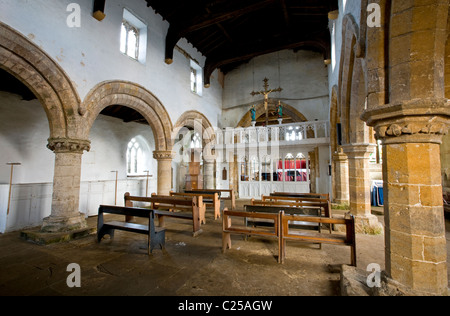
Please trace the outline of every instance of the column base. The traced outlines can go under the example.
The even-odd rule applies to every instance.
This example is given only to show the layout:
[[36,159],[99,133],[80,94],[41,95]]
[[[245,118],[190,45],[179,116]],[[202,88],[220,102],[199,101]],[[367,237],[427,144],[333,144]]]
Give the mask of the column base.
[[52,233],[65,232],[77,230],[87,228],[87,223],[84,214],[80,213],[78,215],[71,217],[60,217],[50,216],[44,219],[43,224],[41,228],[41,232],[48,233]]
[[[448,288],[444,289],[442,293],[433,293],[418,291],[410,288],[388,277],[385,271],[381,271],[379,283],[371,288],[368,285],[367,279],[372,272],[370,272],[350,266],[342,265],[341,268],[340,285],[341,295],[344,296],[450,296],[450,289]],[[372,278],[371,282],[374,282],[374,278]]]
[[355,218],[355,229],[356,233],[366,234],[371,235],[378,235],[383,233],[384,231],[383,225],[379,222],[377,217],[375,215],[369,214],[365,214],[367,215],[358,215],[354,216]]

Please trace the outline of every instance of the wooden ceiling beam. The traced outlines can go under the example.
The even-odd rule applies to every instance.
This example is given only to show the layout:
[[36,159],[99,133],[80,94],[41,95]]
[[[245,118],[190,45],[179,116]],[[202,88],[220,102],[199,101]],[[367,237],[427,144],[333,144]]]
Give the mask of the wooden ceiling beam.
[[173,61],[173,51],[177,42],[182,38],[193,32],[235,18],[264,8],[278,0],[264,0],[246,7],[227,12],[220,13],[213,16],[209,14],[197,19],[198,22],[190,22],[191,24],[187,24],[179,23],[181,24],[171,23],[169,29],[166,39],[166,45],[165,60],[167,64],[171,64]]
[[297,49],[303,47],[314,47],[321,51],[324,55],[324,59],[329,54],[328,50],[330,49],[328,41],[324,39],[324,35],[320,35],[313,35],[308,38],[300,39],[287,43],[281,41],[278,43],[272,43],[272,44],[265,42],[263,47],[259,47],[250,43],[247,47],[226,55],[218,56],[211,56],[206,59],[204,70],[204,81],[205,87],[209,87],[210,83],[210,77],[215,69],[219,68],[226,65],[251,59],[261,55],[267,54],[286,49]]

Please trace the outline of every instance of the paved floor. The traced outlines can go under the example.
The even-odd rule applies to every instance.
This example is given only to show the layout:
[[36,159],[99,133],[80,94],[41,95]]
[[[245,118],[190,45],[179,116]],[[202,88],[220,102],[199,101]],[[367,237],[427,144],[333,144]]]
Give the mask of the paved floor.
[[[146,236],[117,231],[114,240],[105,240],[98,244],[93,235],[71,242],[41,246],[22,240],[17,232],[0,235],[0,295],[96,295],[107,296],[111,295],[186,296],[297,296],[307,295],[322,296],[339,295],[339,271],[335,268],[350,262],[350,247],[323,245],[322,250],[316,245],[296,243],[288,243],[286,264],[277,264],[277,241],[259,238],[251,238],[246,242],[239,236],[232,236],[233,248],[222,254],[221,249],[221,220],[213,221],[212,210],[207,213],[207,224],[202,226],[203,232],[199,237],[192,237],[192,229],[189,222],[172,219],[166,219],[166,252],[156,249],[150,257],[146,252]],[[357,235],[358,268],[365,269],[369,263],[378,263],[384,270],[384,236]],[[72,263],[77,263],[81,268],[81,288],[68,288],[67,279],[71,272],[67,272],[67,266]],[[96,226],[96,218],[89,218],[89,225]]]

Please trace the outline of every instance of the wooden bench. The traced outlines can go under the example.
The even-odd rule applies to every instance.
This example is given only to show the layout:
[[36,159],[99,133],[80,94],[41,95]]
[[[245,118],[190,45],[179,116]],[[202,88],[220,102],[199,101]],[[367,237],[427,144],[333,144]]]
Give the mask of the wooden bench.
[[153,209],[155,214],[158,218],[159,227],[165,227],[165,217],[170,217],[179,219],[190,220],[193,224],[193,237],[197,236],[202,232],[201,223],[205,221],[204,207],[201,206],[203,202],[201,196],[189,197],[159,196],[153,193],[151,197],[140,197],[132,196],[128,193],[125,193],[125,201],[129,206],[133,201],[151,203],[151,209]]
[[[286,241],[297,241],[313,243],[321,243],[343,245],[351,247],[351,265],[356,267],[356,246],[355,223],[354,218],[351,214],[349,219],[340,219],[317,217],[308,217],[292,215],[287,215],[281,210],[280,221],[281,228],[280,226],[281,235],[280,239],[281,247],[281,262],[284,263],[286,256]],[[346,235],[336,234],[325,234],[295,230],[291,229],[292,227],[291,222],[300,221],[304,222],[321,223],[332,225],[333,224],[342,224],[346,226]]]
[[[148,254],[152,253],[154,247],[159,246],[164,250],[165,244],[165,229],[161,228],[155,227],[154,222],[154,211],[152,210],[137,208],[110,206],[101,205],[98,212],[97,235],[97,241],[99,244],[105,235],[110,235],[111,239],[113,239],[115,230],[119,230],[148,235]],[[148,220],[148,225],[139,224],[119,221],[114,221],[104,222],[104,213],[111,214],[147,218]]]
[[[310,216],[314,216],[321,217],[321,212],[320,208],[315,207],[311,208],[306,207],[302,208],[298,207],[271,206],[245,205],[244,205],[244,210],[247,212],[252,212],[267,213],[278,214],[281,210],[285,211],[285,214],[292,215]],[[295,224],[298,228],[321,231],[321,224],[317,223],[298,221]],[[248,227],[249,225],[256,226],[261,226],[272,225],[266,220],[261,220],[249,219],[245,218],[245,223]]]
[[[240,211],[229,211],[226,207],[223,211],[223,223],[222,246],[222,252],[225,252],[226,248],[231,249],[231,234],[238,234],[246,236],[259,236],[276,238],[278,241],[278,262],[281,263],[282,256],[281,254],[280,225],[280,213],[273,214],[269,213],[251,213]],[[244,219],[250,218],[268,220],[273,221],[273,226],[269,227],[249,227],[245,225],[240,225],[236,223],[236,220],[232,220],[233,218]]]
[[267,196],[261,195],[261,202],[254,202],[257,203],[264,204],[264,202],[271,202],[266,206],[275,205],[283,205],[293,207],[302,207],[310,205],[316,204],[316,206],[320,205],[323,209],[325,217],[331,218],[331,203],[329,199],[314,198],[308,197],[300,197],[278,196]]
[[[251,200],[251,205],[279,207],[300,208],[307,208],[309,209],[316,208],[321,210],[321,216],[328,218],[331,218],[331,204],[328,200],[320,199],[303,199],[297,198],[298,201],[282,200],[284,199],[276,200],[255,200],[253,197]],[[332,233],[333,228],[330,224],[329,229],[330,233]]]
[[[223,225],[222,252],[231,247],[231,234],[238,234],[246,236],[250,236],[254,235],[272,237],[278,239],[278,263],[284,263],[286,256],[286,241],[298,241],[319,244],[323,243],[351,246],[351,265],[356,266],[356,244],[354,220],[353,216],[349,219],[339,219],[310,216],[286,215],[284,211],[275,214],[271,213],[250,212],[238,211],[229,211],[226,207],[223,212]],[[346,235],[338,234],[325,234],[318,232],[307,230],[293,230],[293,226],[298,221],[303,222],[309,222],[319,224],[344,224],[346,227]],[[258,220],[269,220],[273,222],[273,226],[267,227],[249,227],[245,225],[238,225],[232,222],[231,218],[238,218],[242,219],[251,218]]]
[[[235,196],[234,190],[228,189],[194,189],[192,190],[185,190],[186,193],[196,193],[200,192],[209,193],[218,193],[219,195],[220,200],[230,200],[231,202],[231,209],[236,209],[236,205]],[[229,195],[228,197],[224,197],[222,193],[228,193]]]
[[289,197],[308,198],[312,198],[325,199],[330,200],[330,196],[329,194],[313,193],[302,193],[282,192],[278,192],[274,191],[276,192],[270,194],[270,196],[282,196]]
[[203,204],[205,208],[211,206],[214,210],[214,218],[216,219],[220,218],[221,202],[220,197],[220,193],[216,192],[212,192],[210,193],[206,192],[202,192],[190,193],[193,191],[185,191],[185,193],[179,193],[171,191],[169,196],[182,196],[186,197],[186,196],[190,197],[195,196],[202,196],[203,202]]

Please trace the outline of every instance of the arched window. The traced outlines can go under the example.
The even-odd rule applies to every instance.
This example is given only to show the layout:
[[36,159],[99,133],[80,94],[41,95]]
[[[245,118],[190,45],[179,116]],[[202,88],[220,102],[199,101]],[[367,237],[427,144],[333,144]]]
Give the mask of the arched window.
[[202,144],[201,139],[199,133],[195,132],[197,133],[193,133],[191,143],[191,149],[200,149],[202,148]]
[[121,39],[120,43],[121,47],[121,52],[125,54],[134,59],[138,59],[139,55],[139,30],[128,22],[124,20],[121,26]]
[[140,144],[136,138],[134,138],[128,143],[127,152],[127,173],[130,174],[135,174],[142,173],[144,170],[144,159],[143,150]]

